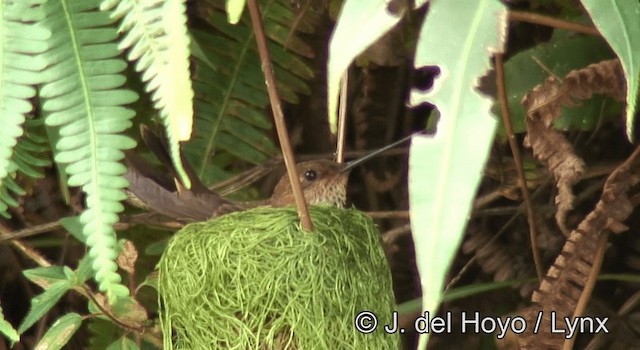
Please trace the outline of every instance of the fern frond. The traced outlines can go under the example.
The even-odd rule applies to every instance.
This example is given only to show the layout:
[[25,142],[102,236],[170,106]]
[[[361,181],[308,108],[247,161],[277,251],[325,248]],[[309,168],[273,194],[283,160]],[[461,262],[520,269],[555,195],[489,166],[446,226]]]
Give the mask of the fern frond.
[[[262,163],[278,152],[268,136],[271,122],[264,112],[269,102],[259,59],[251,26],[246,15],[237,25],[228,25],[222,2],[203,1],[195,5],[205,20],[213,26],[218,33],[214,35],[194,30],[191,36],[215,68],[197,58],[193,76],[196,97],[195,104],[196,117],[194,138],[186,147],[186,153],[201,179],[206,181],[216,169],[215,159],[220,157],[221,153],[229,153],[242,160],[255,164]],[[289,31],[282,23],[293,24],[295,16],[285,0],[263,2],[262,7],[267,33],[270,39],[269,46],[281,97],[287,102],[298,103],[300,94],[311,93],[307,82],[313,78],[313,71],[303,57],[313,55],[308,45],[295,35],[291,36],[291,46],[284,47]],[[306,30],[310,28],[309,22],[304,22]],[[211,161],[214,152],[217,156]]]
[[93,261],[92,265],[101,290],[106,292],[111,301],[120,296],[129,294],[127,288],[120,284],[121,279],[114,261],[117,255],[116,235],[112,226],[118,221],[118,213],[124,209],[120,202],[127,197],[122,189],[129,184],[122,176],[127,168],[120,162],[124,157],[123,150],[135,147],[135,141],[121,133],[132,125],[130,120],[134,115],[133,111],[122,106],[138,99],[137,93],[121,88],[127,79],[120,73],[128,66],[120,57],[116,42],[118,34],[109,13],[98,11],[99,0],[49,0],[45,6],[47,17],[45,23],[52,33],[51,48],[41,55],[49,65],[43,72],[45,83],[40,92],[46,125],[58,128],[59,139],[55,148],[55,161],[66,164],[65,170],[69,176],[68,182],[69,186],[81,186],[86,196],[86,208],[80,218]]
[[23,126],[27,114],[33,110],[31,100],[37,92],[32,85],[38,82],[38,72],[44,68],[45,62],[37,55],[46,49],[46,40],[50,37],[51,33],[41,25],[40,21],[45,17],[41,6],[44,0],[30,0],[16,1],[6,0],[0,4],[2,12],[0,16],[0,38],[2,47],[0,49],[0,117],[0,152],[0,215],[7,217],[8,206],[13,206],[17,204],[9,193],[8,188],[19,189],[14,178],[19,167],[16,163],[23,159],[22,164],[26,174],[30,176],[35,174],[30,170],[28,153],[22,152],[17,154],[15,149],[18,139],[23,133]]
[[19,173],[24,176],[34,179],[44,178],[43,168],[51,165],[49,154],[48,140],[44,134],[44,126],[41,119],[27,119],[24,125],[24,134],[19,138],[12,155],[8,163],[8,174],[0,185],[0,216],[9,218],[8,207],[16,207],[18,204],[14,197],[24,195],[24,191],[16,181]]
[[179,159],[179,141],[189,140],[192,131],[193,111],[193,90],[191,84],[189,68],[189,38],[187,34],[185,0],[104,0],[101,5],[102,10],[116,9],[110,17],[122,20],[119,31],[126,34],[119,46],[120,50],[129,49],[128,60],[137,62],[134,69],[142,73],[142,79],[146,84],[145,90],[150,93],[155,107],[159,111],[167,132],[171,156],[184,184],[190,188],[190,183]]

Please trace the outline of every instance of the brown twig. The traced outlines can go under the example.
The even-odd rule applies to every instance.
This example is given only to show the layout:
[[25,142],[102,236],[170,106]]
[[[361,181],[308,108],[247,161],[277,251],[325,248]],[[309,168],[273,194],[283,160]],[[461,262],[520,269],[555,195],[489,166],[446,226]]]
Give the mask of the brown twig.
[[500,104],[502,118],[508,138],[514,161],[519,183],[521,190],[527,214],[527,218],[530,234],[531,249],[538,279],[541,281],[544,275],[542,261],[537,245],[537,229],[535,223],[535,215],[527,186],[526,178],[522,166],[522,159],[519,147],[516,141],[511,122],[511,116],[507,101],[504,73],[503,58],[502,54],[497,53],[495,57],[497,93]]
[[[10,241],[26,238],[48,232],[60,229],[64,226],[58,221],[54,221],[26,228],[11,232],[7,229],[3,227],[3,233],[0,237],[0,245]],[[114,227],[117,230],[122,230],[126,229],[130,227],[130,225],[126,223],[121,222],[115,224]]]
[[109,310],[106,309],[96,296],[96,294],[86,285],[82,285],[82,286],[74,288],[77,292],[84,296],[93,302],[96,307],[107,317],[111,319],[116,325],[122,327],[123,329],[135,331],[139,333],[144,333],[145,328],[129,324],[121,320]]
[[382,238],[383,244],[388,245],[392,244],[400,237],[410,232],[411,230],[411,225],[412,224],[408,223],[390,230],[382,234]]
[[300,217],[302,229],[308,231],[312,231],[313,227],[297,172],[296,167],[282,110],[280,99],[278,95],[276,82],[267,44],[262,18],[257,0],[249,0],[247,3],[252,23],[252,25],[260,57],[262,69],[265,77],[265,81],[274,118],[275,125],[283,154],[289,179],[291,183],[294,197],[299,217]]
[[599,36],[601,35],[597,29],[593,27],[576,23],[566,21],[547,16],[527,12],[517,11],[509,11],[509,21],[518,21],[532,23],[565,30],[586,34]]
[[4,242],[28,237],[55,230],[59,229],[63,226],[57,221],[51,222],[11,232],[6,232],[0,235],[0,245]]
[[403,211],[378,211],[366,212],[367,215],[375,219],[408,219],[410,218],[409,211],[405,210],[401,210]]

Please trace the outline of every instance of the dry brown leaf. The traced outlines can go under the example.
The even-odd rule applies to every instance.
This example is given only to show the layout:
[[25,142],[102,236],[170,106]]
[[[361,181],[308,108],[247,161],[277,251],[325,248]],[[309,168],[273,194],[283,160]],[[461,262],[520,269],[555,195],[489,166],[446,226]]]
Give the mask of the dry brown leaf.
[[134,244],[130,240],[125,240],[122,250],[118,256],[116,260],[119,267],[130,274],[134,274],[135,270],[135,264],[137,260],[138,256],[138,252]]
[[[580,298],[590,295],[591,289],[586,287],[592,269],[600,267],[593,264],[598,248],[600,238],[604,232],[609,231],[617,234],[627,229],[623,223],[633,211],[633,206],[627,193],[631,187],[640,181],[640,177],[631,171],[631,165],[640,152],[640,146],[628,160],[616,169],[609,177],[604,186],[602,195],[594,210],[571,233],[559,255],[538,288],[532,296],[533,305],[523,313],[528,325],[527,332],[520,335],[519,340],[522,349],[561,349],[565,341],[565,334],[551,332],[551,324],[552,312],[556,313],[555,321],[556,329],[567,329],[563,318],[575,315],[577,306]],[[542,319],[538,334],[532,334],[533,326],[541,314]]]
[[553,121],[560,117],[562,106],[570,107],[576,105],[575,100],[582,100],[590,98],[594,94],[604,94],[621,101],[625,100],[626,84],[619,60],[610,60],[590,65],[583,69],[572,71],[561,81],[554,77],[550,77],[543,83],[537,86],[524,97],[521,103],[527,111],[526,121],[528,134],[525,139],[525,145],[532,148],[534,156],[548,167],[554,175],[558,191],[556,198],[557,209],[556,220],[563,233],[568,234],[569,230],[565,223],[568,212],[572,209],[574,198],[572,187],[581,177],[585,169],[585,165],[582,159],[576,155],[571,145],[563,135],[552,128]]

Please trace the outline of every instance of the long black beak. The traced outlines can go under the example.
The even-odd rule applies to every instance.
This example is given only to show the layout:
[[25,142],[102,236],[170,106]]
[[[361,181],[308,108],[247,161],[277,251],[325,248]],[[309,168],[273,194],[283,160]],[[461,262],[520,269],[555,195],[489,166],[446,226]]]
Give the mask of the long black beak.
[[425,134],[422,130],[421,132],[417,132],[409,135],[401,139],[372,152],[361,157],[351,161],[344,164],[343,169],[342,167],[341,172],[347,172],[351,170],[355,167],[386,151],[395,147],[409,140],[414,136]]

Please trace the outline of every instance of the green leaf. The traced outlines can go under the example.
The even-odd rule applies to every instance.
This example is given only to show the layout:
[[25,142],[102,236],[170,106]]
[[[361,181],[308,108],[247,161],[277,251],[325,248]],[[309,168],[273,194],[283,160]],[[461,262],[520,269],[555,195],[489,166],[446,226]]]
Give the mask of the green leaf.
[[[118,298],[116,302],[109,305],[103,305],[103,307],[108,308],[112,314],[116,316],[119,319],[129,324],[141,327],[142,325],[148,318],[146,310],[134,299],[129,294],[129,296]],[[109,320],[108,316],[104,316],[102,310],[97,306],[93,300],[90,300],[88,304],[89,312],[100,315],[98,317],[105,320]]]
[[[26,0],[22,1],[3,1],[2,6],[2,16],[0,16],[0,37],[1,41],[0,54],[3,62],[0,66],[0,78],[2,89],[0,89],[0,144],[0,192],[6,192],[7,182],[12,182],[17,167],[15,163],[19,152],[15,149],[19,139],[24,133],[23,128],[27,114],[33,111],[32,100],[36,94],[36,90],[33,85],[41,82],[38,73],[46,64],[38,54],[47,49],[47,41],[52,33],[41,25],[42,18],[42,0]],[[5,194],[0,200],[0,214],[7,216],[7,205],[14,206],[9,196]],[[31,171],[27,167],[24,172],[33,177],[37,177],[40,173]],[[23,156],[29,155],[23,152]]]
[[[221,180],[233,173],[238,164],[238,159],[255,164],[261,164],[279,152],[270,137],[272,125],[269,117],[264,112],[269,102],[251,25],[246,13],[236,25],[229,25],[223,1],[203,0],[204,19],[212,26],[211,30],[204,31],[192,30],[192,37],[201,52],[195,61],[193,78],[195,95],[195,133],[193,138],[184,148],[186,157],[193,166],[198,177],[207,185]],[[307,11],[300,19],[289,4],[289,0],[261,1],[261,8],[271,56],[278,84],[277,88],[283,100],[292,103],[299,103],[299,94],[307,94],[311,91],[307,83],[314,77],[314,72],[304,57],[314,56],[311,48],[291,27],[295,22],[308,31],[314,30],[314,20],[320,20],[319,12]]]
[[83,320],[82,316],[75,313],[69,313],[57,320],[44,335],[35,347],[34,350],[58,350],[63,348],[80,327]]
[[2,308],[0,305],[0,333],[2,333],[8,339],[13,343],[17,342],[21,339],[18,333],[9,322],[5,320]]
[[[99,316],[89,319],[87,327],[91,335],[88,342],[87,350],[104,350],[117,339],[122,335],[122,331],[108,318],[104,319]],[[90,310],[89,312],[94,312]]]
[[[409,192],[411,223],[422,290],[423,311],[436,312],[441,300],[445,277],[463,236],[466,223],[490,148],[497,123],[490,112],[492,101],[478,92],[476,88],[478,81],[490,68],[490,54],[502,51],[506,26],[506,8],[499,0],[488,0],[446,1],[433,1],[420,33],[415,62],[417,68],[434,65],[440,67],[440,74],[430,91],[412,90],[410,103],[414,106],[427,102],[437,106],[441,116],[434,136],[415,136],[410,149],[409,168]],[[426,348],[428,333],[420,336],[419,348]]]
[[66,292],[70,290],[72,286],[70,282],[66,280],[64,280],[52,284],[41,294],[35,297],[31,301],[31,307],[28,313],[18,329],[19,334],[23,334],[28,329],[51,309]]
[[139,289],[144,286],[148,286],[156,290],[157,292],[158,288],[158,282],[159,276],[157,270],[156,270],[147,275],[145,279],[138,287],[138,289]]
[[118,220],[118,215],[124,208],[121,202],[127,198],[123,190],[129,183],[123,178],[126,168],[121,163],[125,150],[135,147],[135,141],[122,133],[131,127],[134,111],[123,106],[137,100],[139,95],[123,87],[127,79],[122,73],[128,66],[119,56],[117,45],[118,34],[108,13],[98,11],[99,0],[50,0],[45,5],[46,18],[43,23],[53,34],[52,47],[41,55],[47,61],[47,67],[42,73],[45,80],[40,92],[46,125],[57,129],[58,140],[55,149],[55,160],[60,163],[66,163],[64,167],[69,176],[68,185],[81,187],[86,196],[86,209],[80,216],[83,232],[93,260],[92,264],[100,290],[106,292],[110,301],[128,294],[128,289],[122,285],[114,260],[116,256],[116,236],[113,226]]
[[106,350],[138,350],[139,348],[135,342],[128,338],[123,336],[108,346]]
[[[0,179],[0,216],[8,217],[6,210],[9,206],[14,207],[18,205],[12,195],[24,195],[24,190],[20,187],[16,181],[18,173],[34,179],[42,178],[44,175],[43,167],[49,166],[51,162],[47,145],[47,140],[41,135],[43,132],[43,123],[41,119],[27,119],[21,127],[23,134],[18,138],[18,142],[13,149],[13,153],[10,158],[6,169],[8,173],[4,179]],[[0,137],[0,144],[4,141]],[[8,131],[11,126],[7,126]],[[0,135],[4,135],[1,130]],[[0,116],[0,123],[2,119]]]
[[40,267],[27,270],[24,270],[23,273],[27,279],[41,287],[45,289],[55,283],[62,281],[69,281],[66,275],[62,266],[49,266],[47,267]]
[[93,270],[91,264],[91,259],[89,255],[87,254],[81,259],[75,272],[79,284],[82,283],[86,282],[91,276],[92,278]]
[[238,23],[240,19],[245,6],[246,0],[226,0],[226,10],[228,17],[229,23],[234,24]]
[[150,1],[150,2],[129,0],[103,0],[100,7],[104,11],[113,10],[111,18],[122,20],[119,31],[126,34],[119,44],[119,50],[129,49],[128,60],[136,63],[135,70],[141,72],[145,87],[159,112],[165,126],[172,160],[183,184],[189,189],[191,184],[180,160],[179,142],[189,140],[192,132],[194,92],[191,83],[189,67],[189,37],[186,24],[187,23],[185,0]]
[[67,217],[59,219],[60,224],[75,238],[81,242],[86,244],[86,237],[82,233],[82,225],[79,216],[73,216],[71,217]]
[[[593,36],[580,36],[557,29],[550,41],[520,52],[509,59],[504,65],[506,90],[508,94],[507,98],[512,118],[512,125],[515,133],[521,133],[526,131],[525,122],[526,112],[520,103],[524,95],[547,78],[550,73],[562,77],[573,70],[583,68],[593,63],[612,58],[607,46],[601,38]],[[592,130],[598,125],[604,105],[611,108],[607,114],[619,118],[618,111],[621,105],[609,98],[599,95],[595,95],[590,99],[570,108],[565,108],[560,118],[553,123],[556,128],[564,130]],[[498,132],[504,136],[503,124]]]
[[633,141],[633,132],[634,118],[638,96],[640,75],[640,2],[632,0],[581,0],[583,5],[591,17],[595,25],[605,38],[619,58],[623,68],[627,82],[627,90],[626,129],[628,140]]
[[337,129],[337,108],[340,82],[343,74],[356,57],[398,23],[404,12],[392,13],[388,11],[389,0],[347,0],[344,4],[337,22],[334,33],[329,45],[328,74],[327,86],[328,90],[328,107],[330,128],[334,134]]

